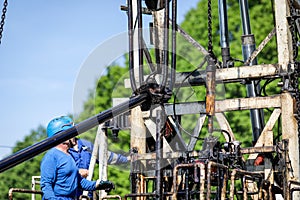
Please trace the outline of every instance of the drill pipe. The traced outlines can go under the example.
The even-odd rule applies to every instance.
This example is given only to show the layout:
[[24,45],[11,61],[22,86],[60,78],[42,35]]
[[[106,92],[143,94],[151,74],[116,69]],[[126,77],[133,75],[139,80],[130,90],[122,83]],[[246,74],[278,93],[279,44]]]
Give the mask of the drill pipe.
[[95,116],[85,120],[68,129],[57,134],[33,145],[19,151],[12,155],[0,160],[0,172],[4,172],[4,171],[13,167],[51,148],[65,141],[85,132],[94,127],[111,119],[116,116],[126,112],[135,107],[140,105],[145,102],[149,97],[149,93],[144,93],[134,97],[129,100],[110,109],[104,111]]

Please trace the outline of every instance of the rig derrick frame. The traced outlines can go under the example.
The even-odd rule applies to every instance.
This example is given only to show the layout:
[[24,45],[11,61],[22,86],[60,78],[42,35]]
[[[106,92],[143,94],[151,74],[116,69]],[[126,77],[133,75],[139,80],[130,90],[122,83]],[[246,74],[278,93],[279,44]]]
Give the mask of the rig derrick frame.
[[[176,24],[176,0],[171,0],[172,9],[169,8],[168,1],[158,1],[157,7],[141,8],[141,2],[128,1],[128,7],[122,6],[123,10],[128,11],[129,24],[137,24],[138,30],[129,25],[130,41],[138,43],[142,41],[142,45],[137,45],[142,51],[129,50],[132,54],[130,86],[135,93],[136,86],[145,84],[143,77],[148,77],[143,73],[143,54],[147,55],[142,36],[142,14],[152,14],[154,23],[152,29],[158,32],[152,34],[156,39],[155,49],[163,49],[156,52],[156,65],[163,77],[157,81],[159,87],[173,89],[184,84],[191,85],[206,85],[207,93],[205,102],[196,102],[169,104],[165,103],[152,109],[150,113],[155,113],[152,122],[140,108],[134,108],[131,113],[131,125],[131,149],[135,149],[134,156],[139,159],[139,170],[131,167],[132,193],[125,198],[142,199],[234,199],[236,195],[241,195],[243,199],[298,199],[299,195],[297,187],[299,183],[299,144],[297,127],[299,123],[295,117],[294,103],[299,95],[298,86],[298,67],[295,54],[295,34],[300,34],[295,30],[298,25],[298,11],[297,2],[275,1],[275,20],[276,26],[256,49],[254,37],[251,33],[248,10],[248,2],[244,0],[240,1],[241,16],[243,25],[243,34],[242,38],[244,62],[244,66],[234,68],[230,55],[227,24],[226,1],[219,0],[219,10],[222,62],[217,61],[210,48],[210,43],[207,51]],[[183,73],[176,73],[176,41],[174,32],[178,32],[188,41],[207,57],[207,69],[200,73],[195,71]],[[250,110],[254,143],[253,147],[242,148],[240,143],[236,139],[223,112],[233,111]],[[216,101],[214,95],[216,82],[247,82],[248,98],[230,99]],[[200,114],[193,136],[187,145],[182,139],[177,122],[173,121],[176,115]],[[282,80],[282,93],[268,97],[257,97],[257,88],[256,80],[274,78]],[[277,37],[278,63],[257,65],[256,57],[263,48],[276,33]],[[209,135],[205,140],[201,151],[192,151],[204,123],[208,119],[208,131]],[[213,116],[218,122],[227,141],[221,146],[211,134],[213,130]],[[273,142],[273,127],[280,116],[282,124],[282,140],[275,144]],[[155,149],[150,152],[146,148],[148,144],[146,140],[147,132],[152,132],[150,137],[154,137]],[[176,136],[170,142],[164,135],[166,127],[171,124]],[[263,109],[274,109],[268,121],[264,124]],[[254,163],[259,156],[264,156],[264,164],[255,168]],[[150,192],[147,187],[147,177],[154,181],[155,188]],[[154,160],[156,164],[150,171],[146,170],[148,160]],[[236,180],[241,180],[242,187],[240,191],[236,191],[235,184]],[[153,73],[153,61],[146,56],[147,63]],[[276,162],[269,154],[277,154],[279,158]],[[167,52],[171,52],[171,64],[166,56]],[[250,155],[246,161],[242,155],[246,154]],[[174,29],[170,29],[171,34],[167,33],[170,25]],[[168,18],[171,9],[172,19]],[[170,65],[171,72],[165,69]],[[169,49],[169,44],[166,40],[172,42]],[[208,21],[212,17],[208,14]]]

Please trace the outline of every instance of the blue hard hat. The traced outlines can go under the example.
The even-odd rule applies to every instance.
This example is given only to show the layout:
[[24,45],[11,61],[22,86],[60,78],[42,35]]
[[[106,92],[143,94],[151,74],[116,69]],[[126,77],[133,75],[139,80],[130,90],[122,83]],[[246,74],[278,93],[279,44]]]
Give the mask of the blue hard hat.
[[61,131],[66,130],[74,126],[73,120],[70,117],[66,116],[62,116],[53,119],[48,123],[47,130],[47,136],[50,137]]

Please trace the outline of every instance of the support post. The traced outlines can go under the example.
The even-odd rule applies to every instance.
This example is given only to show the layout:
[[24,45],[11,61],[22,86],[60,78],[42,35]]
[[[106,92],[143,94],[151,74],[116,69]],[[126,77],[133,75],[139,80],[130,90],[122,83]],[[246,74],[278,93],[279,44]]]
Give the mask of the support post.
[[[144,124],[144,121],[142,113],[140,106],[133,109],[132,109],[130,118],[131,124],[131,139],[130,143],[131,149],[137,151],[133,153],[143,154],[146,153],[146,128]],[[139,166],[136,165],[141,164],[143,163],[136,163],[138,162],[134,160],[132,161],[131,162],[131,192],[134,193],[143,193],[142,189],[143,188],[137,187],[141,185],[138,181]],[[133,198],[136,199],[141,199],[139,198]]]
[[289,28],[289,26],[287,18],[290,14],[288,2],[285,0],[275,0],[275,11],[276,31],[277,46],[278,58],[278,63],[281,67],[282,72],[287,72],[289,67],[289,64],[292,59],[293,56],[291,52],[293,52],[292,47],[292,37]]
[[[297,121],[293,115],[294,111],[294,104],[292,96],[288,93],[283,93],[281,98],[282,102],[282,140],[287,140],[288,142],[288,152],[289,158],[291,163],[289,164],[292,166],[286,166],[288,170],[290,170],[289,176],[287,177],[287,181],[292,180],[299,181],[299,173],[300,175],[299,166],[299,148],[298,150],[299,145],[298,142]],[[292,199],[300,199],[300,194],[299,192],[295,192],[292,194],[294,194]],[[289,194],[284,194],[285,198]]]

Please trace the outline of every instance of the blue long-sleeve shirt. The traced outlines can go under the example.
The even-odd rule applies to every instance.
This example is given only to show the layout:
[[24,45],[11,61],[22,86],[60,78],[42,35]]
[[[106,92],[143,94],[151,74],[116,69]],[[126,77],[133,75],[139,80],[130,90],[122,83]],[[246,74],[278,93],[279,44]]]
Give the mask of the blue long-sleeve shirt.
[[81,177],[79,173],[75,162],[71,156],[55,148],[53,148],[47,152],[43,159],[41,163],[41,187],[43,194],[43,199],[52,200],[56,199],[59,197],[63,197],[70,198],[75,197],[77,187],[81,187],[85,190],[89,190],[91,191],[96,189],[96,181],[89,181]]
[[78,168],[81,169],[89,169],[90,162],[92,154],[93,148],[93,144],[90,142],[86,140],[81,139],[77,139],[78,151],[72,148],[69,149],[69,152],[75,161]]
[[[75,161],[78,168],[81,169],[89,169],[90,161],[92,154],[93,148],[93,144],[89,141],[82,139],[77,139],[78,151],[72,148],[69,149],[69,153],[71,154]],[[117,154],[110,151],[108,151],[108,158],[107,163],[110,164],[123,164],[128,162],[128,161],[127,157],[120,154]]]

